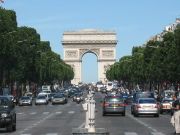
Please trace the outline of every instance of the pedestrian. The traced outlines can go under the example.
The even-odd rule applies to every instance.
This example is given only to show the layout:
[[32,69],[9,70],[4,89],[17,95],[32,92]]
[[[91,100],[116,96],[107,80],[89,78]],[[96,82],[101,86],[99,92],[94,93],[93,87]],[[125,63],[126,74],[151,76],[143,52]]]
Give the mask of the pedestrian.
[[175,110],[174,114],[171,119],[171,122],[173,126],[175,129],[175,133],[176,135],[180,135],[180,102],[175,102],[177,103],[174,109]]

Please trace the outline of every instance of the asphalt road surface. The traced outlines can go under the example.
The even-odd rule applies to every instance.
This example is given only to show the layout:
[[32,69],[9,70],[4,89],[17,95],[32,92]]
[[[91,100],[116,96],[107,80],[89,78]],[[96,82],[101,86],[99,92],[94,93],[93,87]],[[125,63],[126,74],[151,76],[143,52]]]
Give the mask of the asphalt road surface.
[[[69,100],[68,104],[62,105],[55,105],[47,104],[49,105],[28,106],[16,107],[17,121],[17,131],[9,133],[2,129],[0,130],[0,134],[5,135],[72,135],[72,128],[83,128],[85,124],[85,112],[84,112],[81,104],[78,104]],[[105,128],[109,131],[110,135],[174,135],[174,130],[170,122],[170,118],[171,118],[170,114],[163,114],[158,118],[150,116],[146,116],[134,117],[130,112],[130,106],[127,106],[126,111],[126,116],[114,115],[102,116],[102,107],[100,102],[104,95],[100,93],[96,93],[95,97],[96,101],[96,128]]]

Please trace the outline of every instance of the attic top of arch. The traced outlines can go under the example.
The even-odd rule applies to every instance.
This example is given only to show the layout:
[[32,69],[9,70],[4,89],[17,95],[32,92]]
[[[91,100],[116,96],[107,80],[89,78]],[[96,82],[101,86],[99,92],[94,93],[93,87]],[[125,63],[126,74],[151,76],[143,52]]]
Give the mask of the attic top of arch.
[[117,43],[116,34],[114,31],[106,31],[94,29],[82,29],[84,30],[75,31],[71,31],[65,32],[63,33],[62,42],[63,45],[71,44],[75,43],[74,44],[78,43],[76,44],[83,43],[103,43],[103,44],[107,43],[111,43],[115,44]]

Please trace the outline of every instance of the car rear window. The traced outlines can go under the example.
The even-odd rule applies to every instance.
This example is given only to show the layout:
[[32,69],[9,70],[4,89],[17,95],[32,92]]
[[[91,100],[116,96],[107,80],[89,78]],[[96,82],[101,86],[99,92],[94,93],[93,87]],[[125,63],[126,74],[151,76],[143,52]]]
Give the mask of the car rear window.
[[140,98],[139,103],[143,104],[144,103],[155,103],[155,100],[153,99],[141,99]]
[[161,102],[166,103],[173,102],[173,100],[164,100]]
[[26,100],[30,99],[30,97],[21,97],[21,100]]
[[119,97],[108,97],[104,100],[107,102],[124,102],[122,101],[124,100]]

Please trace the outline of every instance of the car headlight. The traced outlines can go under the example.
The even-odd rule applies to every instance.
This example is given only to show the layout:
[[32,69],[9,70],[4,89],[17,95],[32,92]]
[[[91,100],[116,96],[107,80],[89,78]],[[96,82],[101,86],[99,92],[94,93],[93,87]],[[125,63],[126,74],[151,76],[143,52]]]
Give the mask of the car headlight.
[[7,113],[3,113],[2,112],[1,117],[6,118],[4,117],[8,117],[8,114]]

